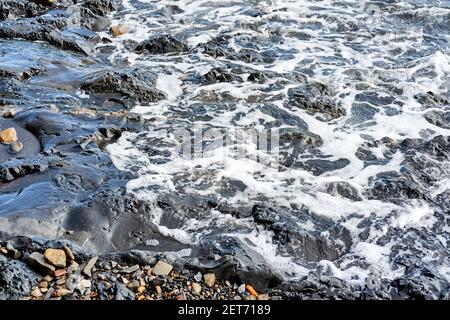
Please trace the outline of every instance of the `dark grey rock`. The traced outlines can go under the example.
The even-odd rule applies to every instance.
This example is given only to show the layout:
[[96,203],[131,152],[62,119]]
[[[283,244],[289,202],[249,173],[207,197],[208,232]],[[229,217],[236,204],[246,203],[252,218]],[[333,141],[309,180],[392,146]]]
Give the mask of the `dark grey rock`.
[[123,284],[119,282],[116,282],[115,287],[115,300],[135,300],[135,294]]
[[224,70],[225,69],[219,68],[213,68],[205,74],[201,76],[202,80],[209,83],[224,82],[232,82],[236,81],[241,82],[242,78]]
[[82,81],[81,88],[92,94],[100,93],[105,94],[109,93],[118,94],[123,98],[138,100],[142,102],[153,102],[158,101],[166,97],[164,93],[157,89],[155,87],[157,76],[150,72],[146,72],[136,69],[131,70],[102,70],[94,72],[86,76]]
[[346,113],[342,107],[338,106],[331,96],[331,92],[325,85],[318,83],[313,83],[311,84],[306,84],[295,88],[289,89],[288,94],[289,99],[288,104],[291,107],[296,107],[307,111],[312,114],[319,113],[323,115],[327,121],[338,118],[345,115]]
[[151,54],[156,54],[177,53],[185,53],[190,51],[188,46],[172,36],[168,35],[164,35],[162,36],[156,36],[142,42],[135,48],[135,52],[147,52]]
[[0,254],[0,300],[11,300],[18,299],[29,294],[31,292],[32,286],[37,284],[37,275],[23,262],[15,260],[11,260]]

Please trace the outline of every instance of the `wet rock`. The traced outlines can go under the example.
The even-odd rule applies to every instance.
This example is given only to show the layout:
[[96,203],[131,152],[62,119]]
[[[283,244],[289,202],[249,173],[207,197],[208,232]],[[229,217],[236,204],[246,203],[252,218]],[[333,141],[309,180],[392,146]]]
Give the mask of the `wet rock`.
[[81,88],[92,94],[119,94],[121,98],[138,100],[142,102],[154,102],[165,98],[165,94],[154,87],[158,76],[150,72],[145,72],[137,69],[129,70],[123,69],[125,70],[102,70],[94,72],[86,76],[82,81]]
[[[284,213],[286,209],[255,205],[252,210],[252,215],[255,222],[266,227],[270,231],[274,232],[274,241],[279,244],[279,250],[293,256],[295,256],[305,261],[319,261],[324,259],[332,261],[349,250],[352,244],[351,236],[348,230],[344,228],[340,228],[333,224],[318,220],[311,219],[311,214],[306,212],[290,212]],[[296,221],[291,218],[295,216],[301,217],[302,214],[309,216],[308,221],[315,224],[315,232],[310,232],[299,227],[303,220]],[[320,230],[326,230],[329,234],[329,238],[322,236]]]
[[48,249],[44,251],[44,256],[47,262],[58,268],[65,268],[66,266],[66,255],[64,250],[58,249]]
[[172,271],[173,267],[173,266],[165,262],[160,260],[161,261],[158,261],[156,265],[153,267],[152,272],[155,276],[167,275]]
[[247,79],[248,81],[252,82],[256,82],[261,84],[265,83],[268,79],[266,75],[263,72],[257,71],[255,72],[250,73]]
[[322,159],[306,160],[308,161],[294,163],[292,166],[302,168],[310,172],[315,176],[319,176],[327,172],[332,171],[339,170],[346,167],[351,162],[347,159],[341,158],[333,161]]
[[441,128],[448,129],[450,129],[450,112],[434,111],[430,111],[425,114],[424,117],[428,122]]
[[[247,283],[251,283],[255,288],[260,289],[275,285],[280,282],[281,277],[268,266],[265,260],[244,243],[236,239],[225,237],[209,242],[207,237],[202,240],[201,247],[195,249],[192,254],[197,258],[188,260],[187,266],[205,271],[205,273],[214,273],[218,278],[236,282]],[[210,259],[214,256],[221,257],[217,259]]]
[[429,92],[421,93],[415,95],[414,98],[422,105],[427,108],[433,108],[437,107],[448,106],[450,105],[450,101],[449,99],[445,97],[430,91]]
[[201,77],[203,80],[209,83],[225,82],[242,81],[242,78],[224,70],[225,69],[219,68],[213,68],[208,72]]
[[48,169],[48,163],[43,158],[39,157],[30,157],[26,159],[12,159],[0,164],[0,182],[7,182],[15,180],[16,178],[25,176],[34,173],[38,172],[42,172]]
[[25,263],[15,260],[9,260],[1,254],[0,257],[0,300],[13,300],[21,298],[27,295],[31,292],[32,288],[37,282],[37,275],[33,271],[29,269]]
[[95,14],[102,16],[106,16],[107,15],[111,12],[117,10],[118,6],[118,1],[116,0],[88,0],[82,5],[86,8],[90,10]]
[[168,35],[164,35],[162,36],[158,36],[150,38],[140,43],[135,49],[136,52],[140,53],[145,51],[151,54],[155,54],[178,53],[185,53],[190,51],[188,46],[172,36]]
[[320,136],[311,132],[307,131],[300,131],[300,132],[295,129],[284,129],[280,130],[280,134],[279,139],[281,144],[286,144],[289,148],[310,149],[317,148],[322,146],[323,142]]
[[20,153],[23,149],[23,143],[19,141],[15,141],[10,144],[8,151],[12,154],[16,154]]
[[338,118],[346,114],[345,110],[341,107],[337,106],[335,102],[331,97],[331,93],[325,85],[318,83],[313,83],[311,84],[305,84],[299,87],[289,89],[288,94],[289,99],[288,104],[291,107],[296,107],[307,111],[312,114],[318,113],[324,116],[326,121]]
[[31,17],[39,15],[45,12],[49,9],[31,1],[27,0],[4,0],[0,2],[0,20],[9,19],[15,19],[25,17]]
[[334,195],[339,195],[345,198],[355,201],[361,201],[362,199],[359,195],[358,191],[352,186],[349,183],[341,181],[337,181],[339,182],[331,182],[326,184],[326,189],[327,193]]
[[94,48],[93,44],[88,42],[82,37],[70,31],[61,31],[53,27],[38,22],[32,18],[28,19],[24,19],[16,21],[6,21],[0,22],[0,38],[13,39],[22,39],[30,41],[44,41],[64,50],[70,50],[88,55],[90,55]]
[[408,299],[431,300],[440,299],[443,294],[448,290],[449,284],[439,273],[424,267],[416,267],[408,268],[404,276],[396,279],[391,282],[391,286],[395,289],[393,297],[399,299]]
[[406,175],[402,175],[396,172],[387,172],[378,174],[373,178],[369,179],[370,189],[365,193],[369,199],[381,199],[393,201],[401,201],[401,199],[422,199],[427,197],[426,192],[421,185]]
[[283,109],[271,104],[266,104],[259,106],[259,110],[264,113],[274,118],[274,122],[270,123],[271,127],[277,127],[285,125],[296,127],[297,130],[307,130],[308,128],[306,122],[299,117]]

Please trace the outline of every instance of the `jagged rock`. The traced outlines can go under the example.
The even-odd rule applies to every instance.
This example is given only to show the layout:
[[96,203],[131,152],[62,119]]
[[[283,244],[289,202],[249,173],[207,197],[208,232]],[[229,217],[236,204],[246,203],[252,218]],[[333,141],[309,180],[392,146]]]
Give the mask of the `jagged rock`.
[[153,37],[140,43],[135,49],[136,52],[148,52],[152,54],[179,53],[184,53],[189,51],[189,47],[177,39],[171,36],[167,35]]
[[298,130],[307,130],[308,128],[306,122],[299,117],[283,109],[271,104],[265,104],[260,106],[259,105],[259,110],[264,113],[274,118],[274,122],[271,123],[271,127],[278,127],[282,125],[286,125],[294,127]]
[[450,101],[447,96],[447,98],[429,91],[430,92],[416,94],[414,97],[419,103],[428,108],[447,106],[449,106],[450,105]]
[[28,268],[26,264],[20,261],[14,260],[9,260],[1,254],[0,256],[0,300],[9,300],[18,299],[27,295],[31,292],[32,286],[37,283],[37,277],[35,273]]
[[[251,283],[256,289],[260,289],[270,287],[281,282],[281,276],[272,270],[261,256],[245,244],[236,239],[225,237],[210,242],[207,236],[202,241],[201,246],[195,249],[192,256],[197,257],[188,261],[187,266],[197,268],[205,273],[214,273],[218,278],[243,283]],[[212,260],[211,257],[215,255],[220,258]]]
[[135,69],[133,70],[102,70],[94,72],[86,76],[82,81],[81,88],[92,94],[101,93],[106,93],[119,94],[125,98],[136,99],[142,102],[154,102],[165,98],[165,94],[157,89],[155,87],[157,76],[150,72],[145,72]]
[[220,82],[225,82],[242,81],[242,78],[238,76],[233,75],[233,74],[226,71],[221,68],[213,68],[201,77],[204,81],[211,83]]
[[50,9],[28,0],[2,0],[0,3],[0,20],[9,19],[15,19],[25,17],[31,17],[39,15],[45,12]]
[[20,177],[33,173],[38,172],[42,172],[48,169],[48,163],[44,159],[37,157],[31,157],[26,159],[13,159],[0,164],[0,182],[8,182]]
[[445,129],[450,129],[450,112],[434,111],[429,111],[431,112],[427,112],[424,116],[425,119],[432,124]]
[[268,78],[264,73],[259,71],[255,71],[255,72],[250,73],[247,79],[248,81],[252,82],[256,82],[261,84],[265,83],[268,79]]
[[311,84],[306,84],[295,88],[289,89],[288,94],[289,99],[288,106],[302,109],[312,114],[319,113],[325,117],[325,120],[330,120],[338,118],[346,114],[345,110],[341,107],[337,106],[335,101],[331,97],[331,93],[325,85],[318,83],[313,83]]
[[117,282],[115,286],[115,300],[135,300],[135,296],[134,292],[127,288],[127,286],[119,282]]
[[340,181],[336,182],[331,182],[326,184],[326,191],[330,194],[335,195],[339,195],[345,198],[355,201],[361,201],[362,199],[359,195],[357,190],[352,186],[348,183],[343,181]]
[[111,12],[117,10],[118,6],[117,0],[88,0],[84,2],[83,7],[84,7],[90,10],[95,14],[102,16],[106,16],[107,15]]

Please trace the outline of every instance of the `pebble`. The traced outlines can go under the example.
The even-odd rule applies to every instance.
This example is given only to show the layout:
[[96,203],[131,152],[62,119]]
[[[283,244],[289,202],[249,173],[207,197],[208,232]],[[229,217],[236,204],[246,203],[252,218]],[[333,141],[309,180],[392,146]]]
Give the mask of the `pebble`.
[[248,292],[253,296],[255,297],[258,296],[258,295],[256,291],[252,286],[248,285],[245,286],[247,287],[245,287]]
[[48,275],[44,277],[43,280],[49,282],[53,280],[53,277],[49,275]]
[[46,281],[41,281],[38,286],[40,287],[38,288],[48,288],[49,283]]
[[133,290],[139,287],[140,285],[140,283],[136,280],[134,280],[130,282],[127,286],[128,288]]
[[129,27],[123,24],[119,24],[117,25],[112,26],[111,25],[110,30],[114,37],[120,36],[129,32]]
[[63,249],[68,259],[69,260],[74,261],[75,259],[75,257],[73,253],[69,247],[65,245],[64,244]]
[[129,280],[127,278],[123,277],[121,277],[121,279],[122,283],[127,284],[125,285],[129,284]]
[[94,266],[98,259],[97,255],[96,257],[91,258],[86,265],[83,270],[83,273],[89,277],[92,277],[92,270]]
[[48,275],[48,274],[52,274],[53,275],[56,269],[53,265],[50,264],[45,261],[44,255],[38,252],[33,252],[33,253],[29,255],[28,260],[29,265],[36,269],[37,271]]
[[114,261],[112,261],[110,262],[111,268],[114,268],[112,269],[116,268],[118,265],[118,263]]
[[0,131],[0,143],[9,144],[10,144],[18,140],[17,135],[15,128],[10,128]]
[[212,287],[214,286],[216,279],[215,274],[213,273],[208,273],[210,274],[205,274],[204,277],[204,281],[207,286],[211,288]]
[[71,293],[73,292],[68,289],[65,288],[61,288],[57,290],[54,295],[57,297],[67,296],[68,295],[73,294]]
[[198,272],[194,277],[194,278],[197,282],[201,282],[203,278],[203,276],[201,272]]
[[67,272],[70,273],[74,273],[79,270],[79,265],[76,261],[72,261],[70,266],[67,268]]
[[82,281],[81,279],[81,286],[86,289],[86,288],[90,288],[92,284],[90,280],[83,279]]
[[54,271],[54,276],[57,277],[61,277],[67,274],[67,271],[64,269],[58,269]]
[[36,298],[42,297],[43,295],[40,289],[39,291],[39,288],[35,288],[37,289],[34,289],[31,293],[32,296]]
[[136,291],[137,293],[142,294],[144,292],[145,292],[146,289],[145,286],[140,286],[138,287],[137,287]]
[[267,294],[260,294],[257,296],[257,300],[270,300],[270,296]]
[[200,284],[198,283],[192,283],[192,290],[196,295],[200,295],[200,294],[202,290],[202,288]]
[[152,272],[153,274],[157,276],[162,275],[167,275],[172,271],[173,267],[173,266],[161,260],[157,262],[157,264],[153,267]]
[[97,275],[98,279],[102,280],[102,281],[106,280],[106,276],[102,273],[101,273]]
[[185,293],[180,293],[182,294],[177,295],[176,300],[187,300]]
[[62,285],[66,284],[67,280],[66,278],[61,278],[63,279],[59,279],[56,281],[56,285]]
[[155,289],[158,295],[161,295],[162,294],[162,290],[160,286],[156,285],[158,286],[155,286]]
[[64,250],[58,249],[48,249],[44,251],[44,256],[47,262],[58,268],[65,268],[66,266],[66,255]]
[[16,154],[20,153],[23,149],[23,143],[19,141],[13,141],[9,146],[9,147],[8,151],[12,154]]
[[3,247],[0,247],[0,253],[4,254],[5,255],[9,254],[8,253],[7,249]]
[[244,293],[246,289],[245,288],[245,284],[240,285],[237,289],[237,291],[239,294],[243,294]]
[[139,270],[140,268],[140,266],[138,265],[134,265],[134,266],[126,268],[120,271],[120,273],[126,273],[128,274],[133,273]]

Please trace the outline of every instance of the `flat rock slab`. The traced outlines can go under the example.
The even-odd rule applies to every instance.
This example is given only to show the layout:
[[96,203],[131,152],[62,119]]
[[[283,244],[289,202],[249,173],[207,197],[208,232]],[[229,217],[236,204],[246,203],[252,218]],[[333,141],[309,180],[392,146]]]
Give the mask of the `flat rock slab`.
[[0,119],[0,128],[1,130],[13,127],[17,132],[18,140],[23,143],[23,147],[22,151],[16,154],[12,154],[8,151],[10,145],[0,144],[0,164],[10,159],[15,158],[24,157],[37,154],[40,152],[40,144],[37,138],[30,132],[20,126],[13,121],[12,120]]

